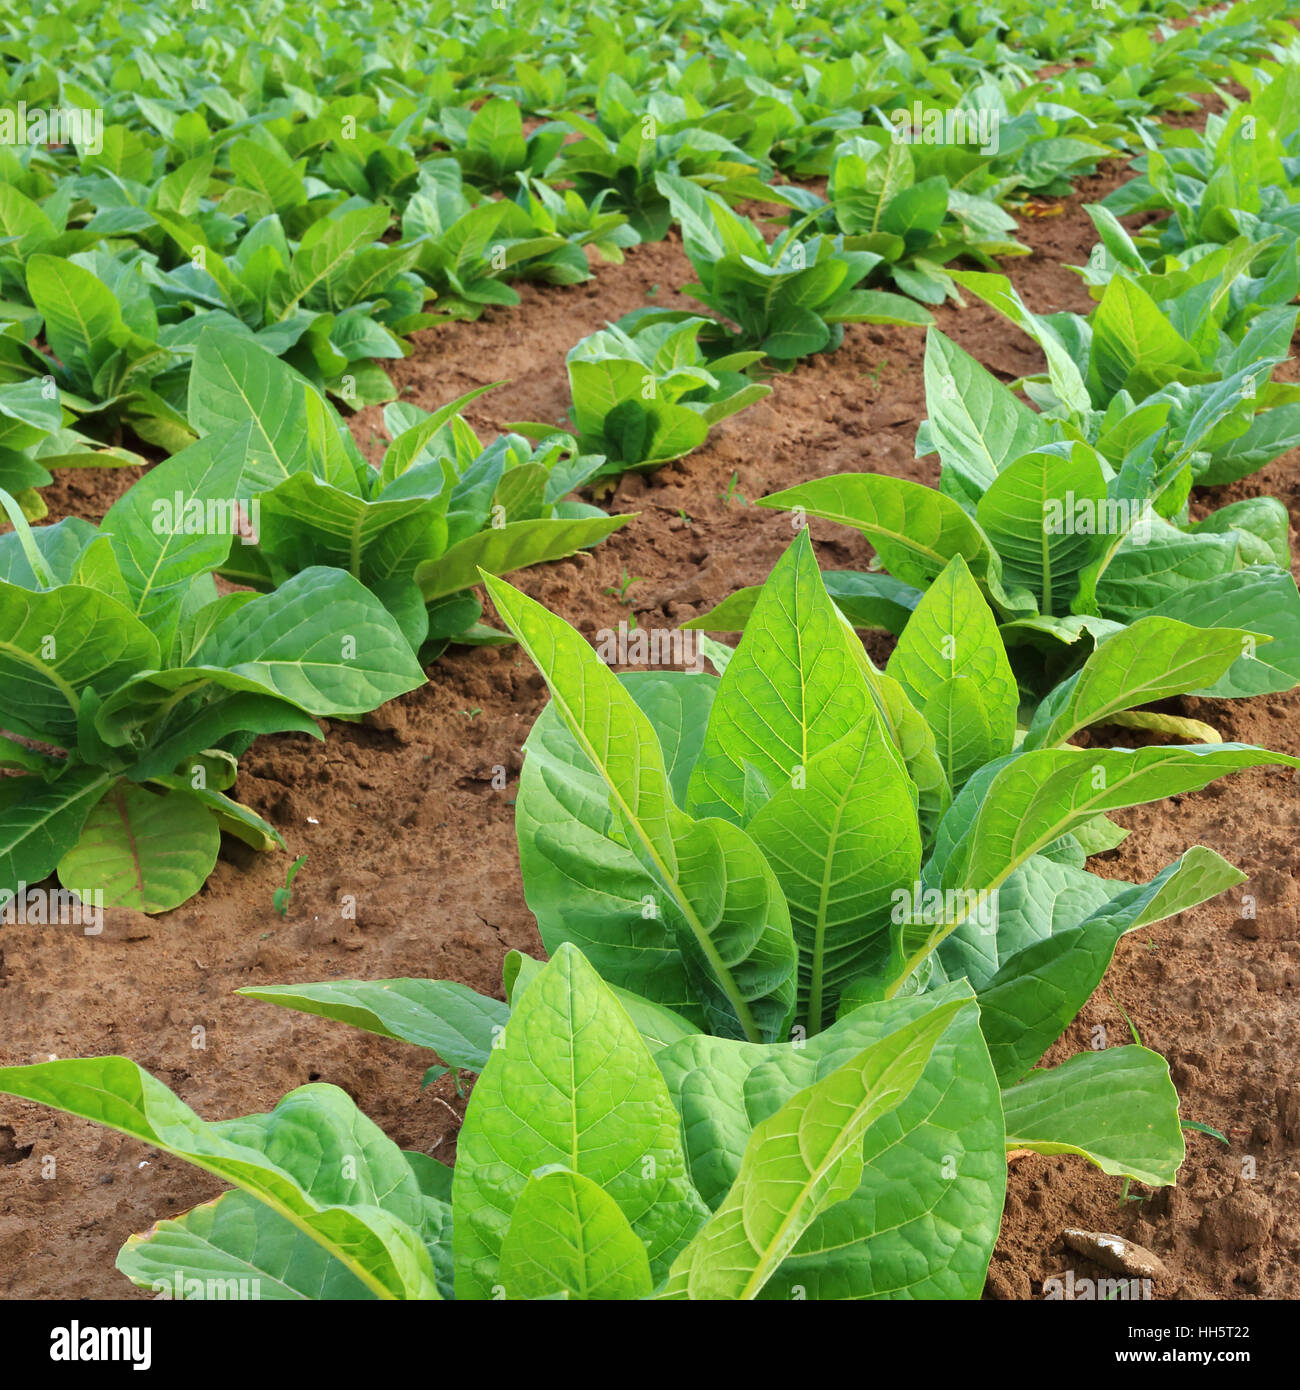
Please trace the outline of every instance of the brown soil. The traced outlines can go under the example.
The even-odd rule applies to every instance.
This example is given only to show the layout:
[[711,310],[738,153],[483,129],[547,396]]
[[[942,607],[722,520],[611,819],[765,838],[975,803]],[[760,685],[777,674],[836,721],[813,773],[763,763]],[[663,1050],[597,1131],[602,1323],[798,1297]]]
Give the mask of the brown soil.
[[[449,1076],[420,1092],[429,1057],[408,1046],[234,996],[240,986],[344,977],[447,976],[495,992],[507,949],[541,950],[521,892],[512,821],[513,790],[492,790],[493,767],[519,773],[521,744],[544,701],[541,678],[515,649],[454,650],[432,668],[430,684],[356,724],[332,723],[322,744],[295,735],[260,739],[242,763],[236,793],[281,828],[289,855],[258,856],[231,842],[202,894],[166,917],[112,912],[97,939],[70,928],[7,928],[0,937],[0,1064],[114,1052],[132,1056],[212,1119],[267,1109],[290,1088],[318,1078],[343,1086],[401,1145],[451,1157],[463,1105]],[[1250,875],[1241,889],[1124,943],[1100,991],[1048,1060],[1088,1047],[1096,1024],[1125,1040],[1124,1006],[1146,1042],[1169,1056],[1186,1117],[1217,1127],[1231,1144],[1192,1132],[1178,1188],[1122,1203],[1119,1183],[1078,1160],[1030,1156],[1013,1164],[1005,1224],[987,1286],[994,1298],[1040,1297],[1043,1279],[1072,1265],[1080,1276],[1102,1273],[1062,1247],[1065,1226],[1117,1232],[1157,1251],[1171,1272],[1155,1289],[1158,1297],[1297,1297],[1300,1087],[1294,1078],[1300,945],[1296,930],[1297,809],[1288,772],[1261,771],[1121,817],[1136,833],[1096,865],[1106,875],[1147,879],[1194,842],[1214,846]],[[911,456],[923,405],[921,331],[852,326],[841,349],[773,380],[774,395],[719,427],[703,450],[648,477],[624,477],[610,503],[639,517],[594,552],[515,577],[525,590],[590,633],[627,615],[609,589],[631,574],[630,603],[642,625],[674,625],[765,576],[792,535],[785,517],[749,504],[771,490],[829,472],[879,470],[934,483],[936,464]],[[221,1185],[184,1164],[89,1124],[0,1097],[0,1296],[108,1299],[133,1293],[111,1263],[124,1238],[213,1195]],[[688,304],[670,290],[692,276],[676,240],[632,250],[623,266],[601,266],[593,283],[564,290],[524,287],[522,305],[417,336],[417,354],[395,367],[403,397],[430,408],[493,379],[511,381],[466,412],[484,435],[514,420],[559,420],[568,404],[563,354],[581,336],[642,303]],[[1054,217],[1024,219],[1021,235],[1035,253],[1006,267],[1034,310],[1087,309],[1086,289],[1062,264],[1083,262],[1095,236],[1082,209],[1123,177],[1118,164],[1087,180]],[[1237,703],[1190,701],[1177,705],[1234,737],[1300,754],[1300,695]],[[1031,345],[980,305],[938,312],[941,327],[1007,380],[1040,367]],[[81,472],[48,493],[53,514],[98,517],[129,479]],[[1300,518],[1295,454],[1230,492],[1279,494]],[[827,566],[861,565],[870,548],[838,527],[818,526],[818,548]],[[270,905],[291,856],[308,854],[283,921]],[[363,449],[382,424],[377,410],[352,422]],[[1241,893],[1257,899],[1257,918],[1241,921]],[[356,921],[341,919],[342,895],[357,896]]]

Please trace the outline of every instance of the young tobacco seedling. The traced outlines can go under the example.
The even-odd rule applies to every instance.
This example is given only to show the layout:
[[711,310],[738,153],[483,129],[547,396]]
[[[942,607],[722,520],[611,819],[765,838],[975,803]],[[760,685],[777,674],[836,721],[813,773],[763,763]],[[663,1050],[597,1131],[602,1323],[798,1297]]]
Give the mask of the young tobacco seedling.
[[[762,358],[762,352],[738,352],[708,360],[697,339],[711,321],[678,311],[641,309],[581,341],[566,355],[578,449],[584,454],[602,454],[606,460],[594,477],[614,475],[633,469],[649,469],[682,456],[703,444],[711,426],[769,394],[771,387],[748,380],[743,370]],[[544,439],[563,432],[545,424],[523,423],[512,427],[534,439]]]
[[737,326],[737,331],[717,329],[726,344],[724,353],[758,349],[781,368],[792,366],[797,359],[839,346],[845,322],[924,325],[932,322],[929,313],[913,301],[888,292],[855,288],[882,259],[873,252],[847,250],[843,238],[820,235],[800,239],[815,212],[782,233],[770,246],[750,220],[734,212],[721,197],[670,174],[658,174],[657,181],[681,227],[684,247],[699,280],[684,289],[716,315]]
[[292,893],[292,886],[295,879],[307,860],[308,856],[304,854],[294,860],[286,872],[285,884],[273,891],[273,910],[282,918],[286,916],[290,905]]
[[102,891],[104,904],[157,913],[175,907],[197,893],[215,864],[222,830],[261,850],[283,845],[278,833],[258,815],[226,794],[235,781],[238,758],[258,733],[293,730],[321,738],[317,717],[356,717],[423,683],[424,674],[389,613],[363,585],[340,569],[308,566],[271,594],[218,593],[213,576],[232,550],[245,458],[253,447],[248,427],[209,436],[149,471],[111,507],[99,528],[74,518],[34,530],[17,514],[14,531],[0,538],[0,726],[0,765],[22,774],[0,778],[0,890],[37,883],[56,871],[66,889]]
[[139,1286],[176,1297],[204,1296],[213,1278],[255,1279],[260,1299],[751,1299],[774,1290],[789,1250],[854,1194],[887,1120],[909,1101],[947,1029],[970,1001],[907,1001],[893,1029],[844,1034],[837,1055],[786,1074],[778,1069],[751,1088],[766,1112],[734,1151],[732,1170],[711,1172],[707,1204],[690,1170],[671,1082],[682,1063],[657,1063],[651,1042],[577,949],[568,945],[516,984],[508,1021],[481,1041],[473,1061],[481,1072],[460,1131],[454,1171],[422,1153],[401,1151],[336,1087],[318,1083],[290,1092],[270,1114],[206,1123],[160,1082],[124,1057],[109,1057],[0,1068],[0,1090],[96,1120],[230,1181],[236,1190],[126,1241],[117,1267]]

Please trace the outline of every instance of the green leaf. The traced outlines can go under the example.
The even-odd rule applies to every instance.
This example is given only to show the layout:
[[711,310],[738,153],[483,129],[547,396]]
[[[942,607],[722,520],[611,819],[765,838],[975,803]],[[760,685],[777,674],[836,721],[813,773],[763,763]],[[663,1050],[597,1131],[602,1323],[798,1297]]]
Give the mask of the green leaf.
[[1193,627],[1169,618],[1146,616],[1101,642],[1076,674],[1055,688],[1040,704],[1021,747],[1028,749],[1059,746],[1087,725],[1101,723],[1116,712],[1214,684],[1242,654],[1250,635],[1238,629]]
[[121,781],[90,811],[75,845],[62,855],[58,865],[59,880],[67,889],[103,891],[104,905],[151,913],[168,911],[196,895],[214,868],[220,844],[220,830],[216,819],[202,800],[188,792],[174,789],[160,795]]
[[746,767],[752,768],[773,790],[800,778],[811,759],[856,727],[870,709],[870,699],[859,669],[860,643],[838,614],[823,585],[806,530],[801,530],[765,583],[741,641],[720,683],[700,755],[691,776],[686,807],[695,814],[714,815],[739,823],[745,819]]
[[889,954],[889,915],[895,889],[910,890],[919,873],[921,848],[913,788],[878,719],[869,717],[834,745],[811,758],[802,785],[784,784],[750,822],[749,833],[772,867],[786,897],[799,954],[799,1015],[811,1035],[820,1032],[844,985],[857,976],[881,968]]
[[107,536],[130,595],[130,609],[158,635],[162,650],[168,652],[185,593],[194,577],[222,564],[243,519],[237,494],[251,432],[247,426],[207,437],[153,467],[107,511],[100,532]]
[[593,1181],[574,1172],[563,1170],[530,1177],[517,1203],[501,1250],[499,1279],[507,1298],[530,1299],[561,1297],[580,1300],[636,1300],[650,1295],[652,1284],[647,1252],[617,1202]]
[[116,339],[127,332],[118,303],[109,287],[85,267],[51,255],[35,254],[27,263],[27,287],[33,303],[45,320],[45,331],[51,350],[77,382],[76,390],[87,389],[117,349]]
[[[742,830],[721,820],[695,820],[677,808],[655,729],[620,683],[575,630],[501,580],[485,575],[484,581],[499,613],[545,678],[562,719],[608,790],[610,807],[624,842],[654,881],[655,891],[642,913],[672,926],[688,979],[718,1026],[757,1040],[780,1035],[794,1003],[796,953],[787,910],[774,875]],[[663,939],[657,926],[650,931],[650,946]],[[680,1001],[659,994],[657,1000],[675,1007]],[[616,984],[632,987],[626,976],[614,976]]]
[[927,875],[947,886],[989,890],[998,886],[1018,865],[1093,815],[1197,790],[1227,773],[1265,765],[1300,766],[1300,759],[1246,745],[1229,743],[1135,749],[1042,749],[1019,753],[968,785],[947,815]]
[[1178,1117],[1178,1099],[1164,1058],[1141,1046],[1125,1046],[1076,1055],[1052,1069],[1031,1071],[1024,1081],[1002,1092],[1008,1149],[1021,1148],[1048,1154],[1080,1154],[1108,1174],[1128,1177],[1152,1186],[1173,1185],[1186,1152]]
[[242,995],[344,1022],[381,1036],[396,1038],[436,1052],[451,1067],[481,1071],[510,1015],[509,1006],[455,981],[404,979],[369,981],[343,979],[319,983],[247,987],[237,991]]
[[853,1195],[862,1180],[865,1165],[863,1140],[873,1124],[898,1109],[918,1083],[941,1035],[964,1004],[959,1000],[935,1008],[866,1048],[825,1077],[796,1094],[754,1128],[743,1153],[735,1182],[721,1205],[675,1260],[663,1296],[699,1299],[751,1299],[757,1296],[816,1218]]
[[38,593],[9,583],[0,583],[0,724],[12,732],[67,748],[76,740],[78,710],[86,690],[108,692],[140,670],[159,665],[158,639],[126,606],[113,597],[75,583]]
[[[683,1037],[695,1035],[698,1028],[681,1014],[617,986],[609,985],[612,993],[628,1014],[653,1056]],[[503,968],[503,980],[511,1007],[544,968],[544,963],[517,951],[508,952]]]
[[1092,317],[1093,332],[1087,382],[1094,400],[1103,403],[1119,391],[1127,390],[1139,401],[1199,366],[1197,354],[1161,312],[1153,299],[1133,280],[1117,274],[1110,281]]
[[995,620],[961,556],[954,558],[923,596],[903,632],[886,668],[934,731],[938,756],[950,788],[957,791],[976,769],[1012,750],[1019,694]]
[[178,1218],[158,1222],[147,1234],[130,1236],[117,1256],[117,1268],[138,1286],[170,1299],[371,1300],[377,1295],[326,1248],[247,1193],[234,1191],[196,1207]]
[[960,984],[926,995],[857,1008],[821,1034],[793,1044],[755,1045],[702,1036],[686,1039],[658,1059],[682,1117],[692,1174],[709,1206],[719,1206],[734,1183],[751,1129],[797,1093],[893,1032],[955,997],[963,1005],[937,1044],[917,1085],[892,1115],[866,1132],[862,1179],[853,1195],[815,1220],[767,1285],[763,1296],[775,1299],[916,1298],[979,1298],[999,1226],[1006,1180],[1003,1124],[997,1083],[979,1027],[979,1015],[968,987]]
[[1052,438],[1051,427],[976,361],[937,329],[928,331],[924,367],[929,434],[943,466],[957,478],[970,501],[977,501],[1007,463],[1043,446]]
[[575,947],[564,945],[523,995],[475,1087],[459,1140],[453,1187],[456,1297],[490,1299],[502,1281],[501,1263],[508,1230],[532,1174],[557,1164],[597,1184],[616,1204],[648,1254],[652,1278],[659,1279],[706,1212],[687,1175],[678,1119],[661,1076],[629,1017]]
[[339,570],[315,566],[301,571],[269,594],[261,595],[224,616],[198,648],[194,663],[221,667],[269,688],[314,715],[360,715],[425,683],[425,675],[397,625],[373,594],[353,577]]
[[1300,593],[1291,574],[1270,566],[1251,566],[1190,586],[1153,607],[1152,613],[1198,626],[1245,629],[1273,638],[1270,642],[1253,645],[1219,679],[1191,693],[1218,698],[1241,697],[1290,690],[1300,679]]
[[92,809],[115,780],[113,775],[95,767],[77,766],[68,769],[51,783],[33,775],[0,778],[0,888],[14,889],[21,882],[37,884],[52,873],[61,857],[75,844]]
[[1072,928],[1055,932],[1009,957],[989,982],[978,987],[982,1026],[1001,1085],[1016,1083],[1069,1024],[1100,983],[1120,936],[1202,903],[1246,877],[1208,848],[1194,847],[1148,883],[1124,889]]
[[959,554],[967,563],[973,575],[999,607],[1033,608],[1029,594],[1007,597],[1000,583],[1000,562],[979,526],[954,500],[921,484],[883,474],[844,474],[815,479],[760,499],[758,505],[802,510],[805,514],[853,527],[869,539],[892,576],[922,590]]
[[[653,1001],[686,1014],[700,1027],[703,1021],[671,923],[660,914],[647,916],[645,899],[657,895],[657,881],[626,843],[611,805],[608,786],[562,718],[556,702],[545,707],[528,735],[518,789],[515,822],[525,896],[547,950],[553,952],[566,940],[578,945],[603,977]],[[632,673],[618,678],[653,725],[663,749],[671,788],[680,798],[703,736],[717,681],[673,673]]]
[[[1067,613],[1079,587],[1078,577],[1099,547],[1092,518],[1108,494],[1099,456],[1085,445],[1074,445],[1067,457],[1039,450],[1008,463],[978,503],[976,518],[1002,561],[1003,580],[1010,586],[1024,585],[1034,596],[1043,615]],[[1081,505],[1088,519],[1087,529],[1079,529],[1075,522]]]
[[235,426],[252,425],[242,484],[255,497],[294,473],[307,470],[327,481],[347,487],[349,480],[355,484],[355,471],[335,437],[331,446],[330,433],[337,430],[330,410],[303,377],[251,340],[209,327],[200,334],[190,374],[187,413],[191,425],[204,435]]
[[505,523],[502,527],[491,527],[461,540],[437,558],[423,562],[416,568],[414,577],[428,603],[477,583],[481,572],[496,575],[569,556],[579,550],[596,544],[631,521],[631,514],[608,517],[567,519],[557,517]]

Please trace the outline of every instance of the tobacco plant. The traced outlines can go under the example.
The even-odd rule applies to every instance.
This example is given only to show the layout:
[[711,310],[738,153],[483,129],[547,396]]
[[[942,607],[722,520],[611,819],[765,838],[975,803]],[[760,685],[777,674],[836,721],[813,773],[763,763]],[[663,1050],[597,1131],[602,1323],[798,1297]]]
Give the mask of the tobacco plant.
[[124,1057],[109,1057],[0,1068],[0,1090],[97,1121],[227,1180],[235,1190],[127,1240],[116,1263],[137,1285],[169,1298],[222,1296],[212,1286],[263,1299],[741,1299],[779,1295],[783,1261],[801,1236],[834,1218],[859,1187],[891,1118],[910,1102],[951,1023],[973,1007],[963,999],[900,1004],[889,1027],[845,1029],[819,1066],[777,1067],[751,1091],[765,1114],[745,1130],[731,1173],[709,1173],[707,1203],[690,1168],[672,1085],[687,1058],[666,1065],[576,947],[564,947],[516,993],[508,1021],[494,1033],[459,1136],[454,1170],[419,1151],[402,1152],[337,1087],[316,1083],[292,1091],[268,1114],[206,1123],[161,1082]]
[[[710,359],[698,339],[712,326],[708,319],[680,312],[642,308],[578,342],[565,357],[573,403],[571,413],[579,450],[605,457],[596,477],[652,468],[690,452],[704,443],[711,426],[771,393],[771,387],[749,380],[744,370],[764,356],[761,352],[738,352]],[[529,423],[515,426],[535,439],[564,433],[554,427]]]
[[733,211],[721,197],[675,176],[660,174],[656,179],[681,227],[684,248],[699,279],[683,290],[736,328],[722,330],[726,353],[759,349],[779,367],[789,367],[799,358],[839,346],[847,322],[922,324],[930,322],[929,313],[909,299],[883,291],[856,288],[883,258],[873,252],[850,250],[842,237],[822,235],[800,237],[816,214],[809,214],[768,244],[752,221]]
[[938,304],[949,298],[961,302],[959,290],[944,266],[962,256],[991,268],[995,257],[1027,255],[1030,249],[1014,239],[1016,221],[989,196],[977,196],[952,187],[943,174],[919,177],[912,147],[881,131],[853,138],[838,147],[831,163],[826,203],[808,191],[788,192],[798,210],[791,219],[818,211],[818,226],[844,234],[846,250],[871,252],[880,259],[870,278],[890,280],[897,289],[927,304]]
[[0,765],[16,774],[0,778],[0,887],[12,893],[55,872],[68,890],[102,892],[102,904],[160,913],[197,894],[214,866],[223,830],[264,851],[283,843],[272,826],[227,793],[235,781],[238,757],[260,732],[296,731],[320,738],[317,717],[356,717],[423,683],[424,674],[389,613],[361,583],[341,569],[309,566],[270,594],[218,593],[213,576],[231,550],[241,504],[240,480],[251,438],[248,428],[208,437],[150,471],[111,507],[99,528],[75,518],[31,530],[8,495],[0,493],[16,529],[0,538]]
[[431,414],[406,403],[390,404],[384,416],[393,436],[378,468],[368,464],[326,401],[290,369],[246,339],[211,332],[200,340],[190,386],[189,418],[202,433],[247,428],[251,444],[240,484],[258,513],[251,544],[234,547],[221,567],[225,578],[266,591],[313,566],[341,568],[377,595],[415,652],[431,660],[449,643],[509,640],[478,622],[483,608],[473,592],[480,568],[504,572],[563,557],[597,543],[627,522],[568,495],[599,472],[604,459],[580,453],[572,438],[562,435],[535,446],[519,434],[500,437],[486,449],[457,412],[483,391],[474,391]]
[[[817,478],[759,499],[760,504],[852,526],[870,539],[888,575],[834,575],[833,591],[855,623],[898,631],[924,590],[953,558],[961,555],[995,612],[1027,693],[1036,699],[1099,640],[1145,615],[1163,616],[1200,627],[1233,626],[1258,635],[1226,672],[1192,693],[1236,697],[1291,689],[1300,678],[1300,597],[1290,571],[1287,515],[1275,498],[1251,498],[1224,506],[1195,524],[1188,517],[1187,498],[1201,445],[1242,404],[1236,381],[1225,381],[1195,407],[1172,415],[1163,403],[1152,411],[1108,410],[1091,444],[1077,431],[1032,410],[954,343],[932,328],[927,344],[925,370],[929,416],[918,438],[918,452],[938,451],[941,468],[939,489],[882,474],[854,473]],[[754,596],[749,589],[688,624],[708,631],[742,627]]]
[[[745,1147],[774,1109],[855,1049],[939,1004],[956,1007],[913,1095],[882,1130],[869,1132],[855,1193],[795,1242],[764,1291],[770,1297],[977,1297],[1001,1214],[1007,1147],[1082,1154],[1106,1171],[1156,1185],[1172,1183],[1183,1154],[1175,1096],[1163,1059],[1137,1045],[1084,1053],[1048,1070],[1033,1066],[1092,994],[1122,936],[1221,893],[1243,877],[1211,850],[1194,847],[1146,884],[1104,879],[1084,869],[1085,858],[1124,837],[1105,813],[1201,786],[1234,769],[1299,760],[1238,744],[1116,749],[1074,746],[1079,730],[1223,672],[1236,658],[1245,635],[1152,618],[1114,635],[1044,703],[1028,732],[1016,732],[1017,690],[989,608],[960,558],[923,597],[886,672],[876,669],[824,590],[804,533],[770,576],[721,678],[673,673],[613,675],[575,631],[501,581],[486,578],[495,606],[544,675],[554,697],[529,736],[516,813],[525,894],[550,952],[580,947],[650,1044],[682,1118],[690,1173],[708,1206],[727,1213]],[[253,988],[243,992],[428,1047],[455,1068],[487,1067],[507,1007],[447,981],[394,980]],[[540,967],[514,954],[505,968],[511,1009]]]

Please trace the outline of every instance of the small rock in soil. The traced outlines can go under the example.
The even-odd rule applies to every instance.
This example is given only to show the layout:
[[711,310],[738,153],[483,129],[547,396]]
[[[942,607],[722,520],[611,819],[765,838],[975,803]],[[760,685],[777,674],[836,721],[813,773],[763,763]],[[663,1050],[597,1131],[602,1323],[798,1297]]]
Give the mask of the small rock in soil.
[[1133,1277],[1157,1278],[1165,1275],[1169,1272],[1159,1258],[1146,1248],[1109,1233],[1091,1232],[1068,1227],[1063,1233],[1066,1246],[1107,1269]]

